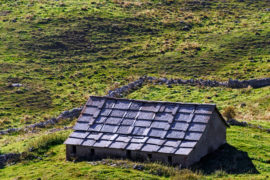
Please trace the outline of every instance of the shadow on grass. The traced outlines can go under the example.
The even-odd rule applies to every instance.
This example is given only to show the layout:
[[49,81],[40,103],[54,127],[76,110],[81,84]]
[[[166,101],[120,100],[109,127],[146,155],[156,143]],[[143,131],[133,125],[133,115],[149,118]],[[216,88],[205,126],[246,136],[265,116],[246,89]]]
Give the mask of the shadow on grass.
[[211,174],[215,172],[216,171],[220,170],[224,171],[229,174],[257,174],[259,173],[246,152],[238,150],[234,147],[228,144],[223,144],[219,149],[212,153],[202,158],[201,161],[193,166],[192,169],[202,171],[202,173],[207,174]]

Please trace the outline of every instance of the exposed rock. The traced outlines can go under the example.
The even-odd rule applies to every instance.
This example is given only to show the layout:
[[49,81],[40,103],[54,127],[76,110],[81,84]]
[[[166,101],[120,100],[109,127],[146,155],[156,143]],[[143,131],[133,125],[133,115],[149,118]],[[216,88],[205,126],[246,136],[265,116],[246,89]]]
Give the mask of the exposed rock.
[[109,166],[114,167],[118,166],[116,165],[118,164],[112,164]]
[[163,83],[167,83],[168,79],[166,78],[160,78],[159,81]]
[[246,103],[241,103],[240,106],[242,108],[246,106]]
[[182,30],[187,31],[188,31],[192,28],[190,26],[186,25],[182,28]]
[[13,83],[12,82],[11,87],[22,87],[23,85],[19,83]]
[[25,92],[21,90],[16,90],[18,91],[14,91],[18,94],[23,94]]
[[93,161],[94,162],[90,161],[92,162],[87,162],[90,164],[94,166],[98,165],[98,163]]
[[144,168],[144,166],[143,165],[139,165],[135,164],[133,167],[133,169],[139,170],[143,170]]

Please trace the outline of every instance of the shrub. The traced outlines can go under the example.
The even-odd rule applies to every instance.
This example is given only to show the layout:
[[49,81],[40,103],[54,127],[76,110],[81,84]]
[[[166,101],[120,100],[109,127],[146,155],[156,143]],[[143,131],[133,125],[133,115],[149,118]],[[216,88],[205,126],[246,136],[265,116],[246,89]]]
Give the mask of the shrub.
[[236,113],[234,109],[234,107],[230,106],[229,106],[225,108],[223,114],[224,117],[228,120],[229,120],[235,117]]

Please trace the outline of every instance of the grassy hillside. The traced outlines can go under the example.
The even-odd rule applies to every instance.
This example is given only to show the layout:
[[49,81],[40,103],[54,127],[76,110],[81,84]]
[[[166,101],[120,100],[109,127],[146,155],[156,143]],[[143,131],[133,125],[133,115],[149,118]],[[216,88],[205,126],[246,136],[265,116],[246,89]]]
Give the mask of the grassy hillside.
[[[270,21],[269,0],[256,1],[252,0],[135,0],[131,1],[121,0],[61,0],[57,1],[45,0],[0,0],[0,130],[12,127],[21,127],[31,123],[42,121],[57,116],[63,111],[84,105],[89,95],[104,95],[108,90],[113,89],[132,81],[143,75],[161,76],[183,78],[213,79],[222,81],[231,78],[244,79],[270,77]],[[65,148],[61,143],[70,132],[70,130],[57,131],[65,126],[71,126],[75,121],[61,123],[56,126],[28,133],[21,132],[16,134],[0,136],[0,153],[25,152],[41,157],[43,159],[28,159],[0,170],[0,179],[78,179],[106,179],[110,178],[121,179],[186,179],[212,179],[216,178],[233,179],[266,179],[270,177],[269,154],[269,133],[256,128],[242,127],[230,127],[227,137],[229,145],[222,148],[218,152],[224,156],[213,154],[195,166],[192,172],[188,170],[177,171],[170,167],[163,167],[157,164],[143,164],[148,167],[143,171],[132,169],[134,163],[127,161],[100,162],[96,165],[92,165],[87,162],[65,162]],[[139,99],[206,103],[215,103],[222,112],[226,106],[233,106],[236,112],[236,119],[247,121],[270,129],[270,114],[269,87],[258,89],[249,88],[245,89],[214,88],[191,86],[175,86],[171,88],[164,85],[154,85],[148,84],[126,97]],[[41,151],[28,152],[30,147],[41,147]],[[21,83],[22,87],[13,87],[12,83]],[[162,174],[156,171],[161,168]],[[128,168],[122,164],[129,164]]]
[[[66,109],[82,105],[90,94],[97,94],[102,95],[108,90],[144,74],[159,76],[163,75],[187,78],[192,77],[199,78],[225,80],[232,78],[245,79],[259,77],[268,77],[270,73],[270,65],[269,61],[270,43],[270,13],[267,9],[268,0],[256,1],[247,0],[243,1],[229,0],[225,1],[165,0],[161,1],[151,0],[136,1],[108,0],[93,1],[85,0],[51,1],[1,0],[0,5],[0,122],[2,129],[13,126],[21,126],[26,123],[31,123],[49,118]],[[10,83],[22,83],[23,87],[11,88]]]
[[[270,144],[269,142],[270,134],[254,128],[232,126],[227,131],[227,138],[228,144],[215,153],[203,159],[201,163],[194,166],[193,171],[187,170],[176,170],[174,168],[151,163],[141,164],[145,167],[142,171],[133,169],[134,165],[139,163],[119,160],[107,160],[94,163],[90,162],[71,162],[65,161],[65,145],[50,145],[51,139],[65,139],[71,131],[62,131],[53,133],[50,135],[45,135],[49,132],[43,131],[37,133],[25,135],[8,136],[0,140],[0,147],[3,153],[14,152],[23,152],[30,148],[39,147],[39,150],[33,152],[40,158],[32,160],[25,160],[14,165],[8,166],[0,170],[0,179],[35,179],[39,178],[46,179],[74,179],[78,178],[83,179],[156,179],[212,179],[220,178],[225,179],[268,179],[270,175],[270,153]],[[269,127],[270,123],[266,121],[262,127]],[[7,139],[10,139],[6,145]]]
[[268,87],[257,89],[249,88],[239,89],[235,89],[220,87],[203,87],[184,85],[176,85],[172,87],[168,87],[165,85],[153,85],[149,84],[138,90],[128,95],[128,98],[135,99],[158,100],[165,101],[182,102],[205,103],[216,103],[217,107],[222,113],[226,107],[233,107],[236,112],[236,118],[242,120],[270,120],[270,87]]
[[[0,179],[35,179],[41,177],[47,179],[74,179],[78,178],[87,179],[106,179],[110,178],[119,179],[141,178],[150,179],[168,179],[172,178],[179,179],[211,179],[215,178],[228,179],[267,179],[270,175],[270,169],[269,158],[270,146],[269,142],[270,134],[267,132],[258,128],[230,126],[227,131],[227,139],[228,145],[223,146],[216,152],[203,159],[200,163],[192,167],[192,171],[183,170],[179,171],[169,167],[156,164],[144,164],[148,169],[141,171],[132,169],[136,163],[128,161],[108,160],[95,163],[83,162],[65,162],[65,145],[60,145],[72,130],[64,130],[57,132],[52,132],[64,126],[71,126],[73,122],[64,122],[64,124],[57,125],[54,130],[48,129],[39,130],[33,133],[22,133],[11,135],[2,136],[0,140],[0,145],[1,153],[20,152],[27,152],[32,149],[31,153],[40,158],[32,160],[29,158],[17,164],[6,167],[0,171]],[[236,90],[217,88],[186,86],[176,86],[169,88],[163,85],[147,85],[142,88],[128,95],[127,98],[133,98],[151,100],[183,101],[204,103],[203,102],[211,103],[213,100],[222,110],[229,105],[235,106],[237,111],[237,119],[244,117],[251,120],[248,122],[255,125],[259,125],[264,128],[270,128],[270,124],[267,120],[269,109],[267,96],[269,91],[268,87],[260,89],[246,89]],[[258,121],[259,114],[265,120]],[[246,106],[242,107],[239,106],[244,102]],[[254,102],[258,103],[257,106]]]

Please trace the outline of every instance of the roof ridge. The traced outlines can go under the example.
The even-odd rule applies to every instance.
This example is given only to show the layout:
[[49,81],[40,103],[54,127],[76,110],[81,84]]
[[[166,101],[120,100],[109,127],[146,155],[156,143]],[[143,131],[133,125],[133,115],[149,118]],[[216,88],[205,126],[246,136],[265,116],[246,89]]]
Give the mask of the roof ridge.
[[149,100],[133,99],[123,98],[119,98],[107,96],[100,96],[92,95],[88,98],[93,98],[91,97],[98,98],[103,98],[117,100],[125,100],[139,102],[154,103],[163,103],[174,104],[189,105],[197,105],[208,106],[212,106],[216,107],[216,104],[214,103],[197,103],[183,102],[179,102],[163,101],[159,101]]

